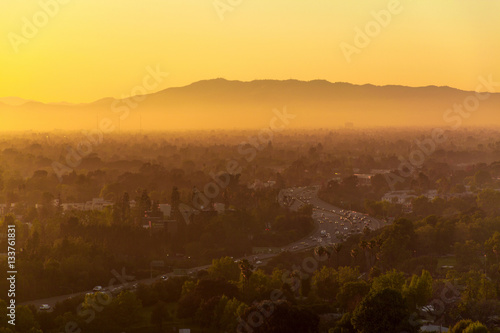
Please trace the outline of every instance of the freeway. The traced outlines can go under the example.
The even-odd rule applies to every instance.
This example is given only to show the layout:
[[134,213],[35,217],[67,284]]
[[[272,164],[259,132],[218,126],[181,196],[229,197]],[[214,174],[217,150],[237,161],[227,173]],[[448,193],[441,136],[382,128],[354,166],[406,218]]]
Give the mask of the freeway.
[[[288,251],[292,252],[303,251],[321,245],[332,245],[341,241],[352,234],[362,232],[363,228],[377,229],[384,226],[384,222],[357,212],[341,209],[325,202],[318,198],[317,194],[321,186],[312,186],[310,187],[300,187],[285,189],[279,193],[278,198],[280,205],[285,206],[295,211],[307,204],[313,205],[313,218],[315,222],[315,228],[311,235],[298,241],[282,247],[282,251]],[[105,287],[103,291],[115,294],[124,289],[135,289],[139,283],[149,285],[161,279],[165,279],[175,276],[174,273],[168,273],[155,278],[136,280],[130,277],[126,281],[116,274]],[[45,304],[50,306],[50,312],[57,303],[76,296],[95,292],[92,290],[25,302],[19,305],[33,304],[38,308]],[[259,266],[278,254],[274,253],[266,254],[252,255],[236,259],[234,261],[245,259],[249,260],[254,266]],[[200,270],[206,269],[211,265],[205,265],[189,269],[188,274],[195,273]],[[115,281],[122,282],[119,284],[114,284]]]
[[321,245],[332,245],[341,241],[351,235],[362,232],[365,227],[373,230],[378,229],[384,226],[384,222],[364,214],[349,210],[345,210],[332,205],[318,198],[317,196],[320,186],[316,186],[291,188],[282,190],[279,195],[278,198],[280,204],[296,211],[303,206],[309,204],[313,206],[313,218],[315,222],[315,230],[307,239],[296,242],[285,247],[285,250],[291,251],[303,248],[315,247]]

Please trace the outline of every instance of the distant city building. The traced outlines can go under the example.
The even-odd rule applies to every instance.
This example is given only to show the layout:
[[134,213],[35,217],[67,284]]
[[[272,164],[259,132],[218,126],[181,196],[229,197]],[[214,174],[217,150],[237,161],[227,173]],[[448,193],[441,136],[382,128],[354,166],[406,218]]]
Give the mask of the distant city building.
[[439,326],[435,325],[423,325],[425,326],[421,326],[420,331],[423,332],[448,332],[448,328],[446,327]]
[[63,209],[63,211],[75,210],[84,211],[88,211],[92,210],[101,211],[105,209],[107,207],[111,207],[114,203],[110,201],[107,201],[102,198],[94,198],[90,201],[88,201],[84,203],[64,203],[64,201],[61,205]]
[[142,219],[142,225],[144,229],[149,229],[153,232],[163,231],[164,230],[173,235],[177,234],[178,230],[178,221],[174,220],[166,220],[160,217],[145,217],[143,218]]
[[391,173],[391,170],[387,169],[373,169],[372,168],[371,173],[375,175],[376,174],[380,174],[382,175]]
[[214,203],[214,210],[219,214],[223,214],[225,211],[225,204],[223,203]]
[[371,184],[371,178],[375,175],[371,174],[354,174],[358,179],[358,184],[364,186],[372,185]]
[[10,213],[11,209],[15,206],[15,203],[11,203],[13,204],[0,204],[0,215],[4,216],[5,215],[9,213]]
[[418,197],[422,196],[426,197],[429,201],[431,201],[437,198],[449,199],[470,196],[474,195],[474,193],[468,191],[461,193],[440,193],[436,190],[430,190],[424,193],[417,195],[414,191],[408,190],[402,190],[398,191],[392,191],[385,193],[381,200],[386,201],[393,203],[400,204],[406,207],[411,211],[412,207],[413,200]]
[[406,205],[411,205],[411,201],[418,197],[414,194],[410,194],[414,192],[412,191],[403,190],[399,191],[394,191],[388,192],[382,197],[382,201],[386,201],[399,204]]
[[250,189],[257,190],[267,188],[271,188],[275,186],[276,185],[276,181],[271,180],[264,182],[263,182],[258,179],[255,180],[247,186]]
[[170,204],[159,204],[158,206],[160,211],[163,213],[164,217],[169,217],[171,216],[171,212],[172,208]]

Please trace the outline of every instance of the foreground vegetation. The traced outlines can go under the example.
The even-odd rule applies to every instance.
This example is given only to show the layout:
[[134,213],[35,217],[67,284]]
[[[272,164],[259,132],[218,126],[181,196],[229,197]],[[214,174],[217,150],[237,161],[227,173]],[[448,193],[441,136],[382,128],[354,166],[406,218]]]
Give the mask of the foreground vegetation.
[[[381,200],[393,188],[382,173],[374,175],[369,182],[361,182],[360,173],[385,169],[398,176],[398,155],[407,153],[411,136],[425,135],[425,130],[379,132],[370,130],[365,133],[349,131],[284,134],[255,147],[255,156],[250,161],[238,152],[239,142],[248,142],[248,133],[180,135],[111,136],[62,176],[53,167],[53,161],[65,162],[64,145],[77,145],[79,136],[58,134],[4,137],[0,144],[0,201],[5,207],[0,228],[15,224],[17,232],[17,302],[85,291],[116,278],[115,272],[128,275],[126,288],[74,297],[58,304],[51,313],[31,306],[17,306],[17,326],[6,325],[6,314],[1,315],[0,331],[33,332],[87,331],[92,332],[167,332],[188,326],[194,332],[329,332],[415,332],[428,323],[450,327],[452,332],[498,332],[500,308],[500,193],[498,189],[500,147],[493,132],[446,133],[453,141],[442,143],[420,166],[396,183],[394,189],[410,191],[414,197],[408,204]],[[252,247],[281,247],[307,236],[314,228],[311,205],[294,211],[279,205],[276,198],[282,188],[321,184],[320,197],[345,209],[355,209],[392,222],[376,232],[367,229],[332,246],[319,246],[313,250],[280,254],[262,264],[232,259],[252,254]],[[194,199],[220,170],[229,180],[202,210]],[[62,203],[84,202],[98,196],[113,203],[101,211],[62,210]],[[143,214],[177,221],[177,231],[144,229]],[[213,263],[208,269],[145,284],[136,283],[146,277]],[[238,172],[228,173],[224,169],[231,158],[238,162]],[[173,210],[165,217],[158,205],[169,203]],[[182,206],[201,210],[199,214],[183,215]],[[434,199],[425,195],[430,189],[438,193]],[[223,204],[223,212],[215,212],[215,203]],[[151,267],[154,261],[162,261],[165,267]],[[0,281],[1,290],[7,290],[7,281]],[[7,260],[1,260],[2,269],[7,270]]]

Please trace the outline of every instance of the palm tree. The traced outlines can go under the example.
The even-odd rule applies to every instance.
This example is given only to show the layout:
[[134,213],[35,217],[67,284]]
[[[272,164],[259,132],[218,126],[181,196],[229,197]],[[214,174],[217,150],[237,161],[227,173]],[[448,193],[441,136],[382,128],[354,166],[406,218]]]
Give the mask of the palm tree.
[[374,264],[374,262],[376,258],[377,250],[377,242],[374,240],[370,240],[368,243],[369,254],[370,264],[370,269]]
[[365,256],[366,262],[366,270],[369,271],[370,267],[370,266],[367,249],[368,247],[368,242],[366,240],[362,240],[361,242],[360,240],[359,247],[362,249]]
[[241,274],[245,282],[247,282],[252,274],[253,267],[247,259],[242,259],[244,260],[240,260],[238,264],[241,272]]
[[358,248],[353,248],[350,253],[350,254],[353,259],[353,264],[354,264],[357,257],[359,253],[359,252]]
[[336,253],[336,257],[337,267],[339,267],[339,253],[341,250],[343,246],[343,244],[341,243],[337,243],[334,245],[334,249]]
[[327,255],[328,258],[330,258],[331,253],[327,251],[327,249],[326,248],[322,246],[319,246],[314,249],[314,252],[318,258],[323,258],[324,255]]

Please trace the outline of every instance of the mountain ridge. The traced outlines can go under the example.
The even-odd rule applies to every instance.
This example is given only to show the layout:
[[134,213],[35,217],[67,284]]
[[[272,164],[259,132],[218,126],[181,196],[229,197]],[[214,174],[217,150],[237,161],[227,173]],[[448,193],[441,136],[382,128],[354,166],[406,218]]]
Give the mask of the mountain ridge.
[[32,101],[16,106],[0,104],[2,123],[9,123],[9,129],[40,128],[49,130],[54,128],[76,130],[97,128],[102,119],[107,118],[118,128],[124,130],[213,129],[226,128],[259,128],[268,127],[275,114],[273,110],[286,108],[295,114],[298,120],[289,122],[288,128],[340,127],[349,122],[361,127],[382,126],[448,126],[455,125],[478,126],[500,124],[500,93],[491,93],[486,100],[477,101],[479,111],[457,120],[457,113],[449,114],[449,110],[456,105],[460,105],[476,93],[445,86],[434,86],[412,87],[396,85],[379,86],[371,84],[357,85],[344,82],[331,83],[325,80],[302,81],[296,80],[273,80],[233,81],[219,78],[199,81],[183,87],[172,87],[141,96],[134,96],[123,99],[108,97],[89,103],[69,104],[46,104]]
[[[248,81],[236,80],[231,80],[223,78],[217,78],[213,79],[209,79],[196,81],[186,85],[166,88],[158,91],[146,94],[146,96],[151,95],[160,94],[172,89],[180,89],[200,86],[205,84],[224,83],[250,84],[259,83],[292,83],[314,84],[318,83],[330,85],[330,87],[335,86],[366,87],[377,88],[430,89],[448,89],[452,91],[457,91],[461,92],[474,93],[474,91],[460,89],[448,86],[427,85],[425,86],[410,86],[393,84],[379,85],[369,83],[361,84],[357,84],[341,81],[332,82],[324,79],[305,80],[289,79],[284,80],[270,79],[260,79]],[[112,100],[124,100],[121,98],[107,97],[103,97],[93,101],[85,102],[44,102],[13,96],[7,96],[5,97],[0,97],[0,103],[12,106],[19,106],[28,103],[35,103],[47,105],[61,105],[74,106],[98,103],[103,101]]]

